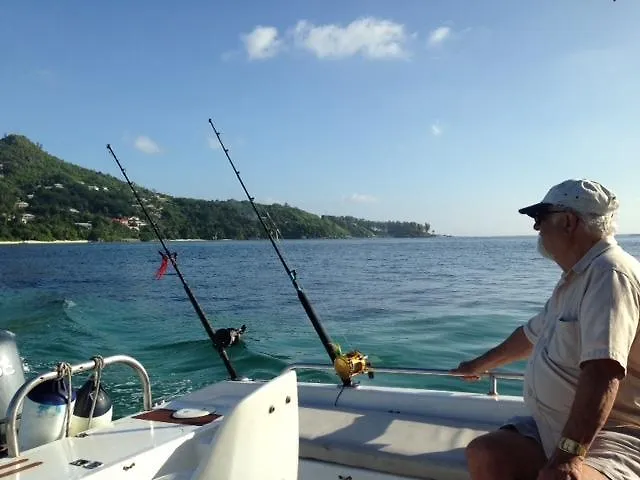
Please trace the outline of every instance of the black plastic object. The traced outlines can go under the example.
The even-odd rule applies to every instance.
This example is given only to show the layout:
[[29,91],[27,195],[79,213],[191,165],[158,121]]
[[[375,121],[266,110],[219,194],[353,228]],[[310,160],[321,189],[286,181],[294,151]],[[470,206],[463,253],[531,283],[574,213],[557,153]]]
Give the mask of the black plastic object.
[[[93,377],[92,375],[77,392],[76,404],[74,408],[73,415],[80,418],[89,418],[96,391]],[[98,395],[93,415],[93,418],[100,417],[109,411],[112,407],[112,400],[100,384],[97,394]]]

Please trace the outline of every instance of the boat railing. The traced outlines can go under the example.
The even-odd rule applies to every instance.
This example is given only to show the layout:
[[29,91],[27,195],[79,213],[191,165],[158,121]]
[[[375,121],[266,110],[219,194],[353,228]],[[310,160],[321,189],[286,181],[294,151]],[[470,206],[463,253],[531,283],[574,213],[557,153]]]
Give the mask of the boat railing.
[[[16,392],[12,398],[7,408],[6,427],[6,438],[8,454],[9,457],[16,457],[20,455],[16,425],[20,410],[26,397],[32,389],[44,382],[60,378],[60,373],[56,370],[41,375],[23,384]],[[142,384],[143,390],[143,407],[145,411],[152,409],[152,401],[150,380],[147,372],[141,363],[132,357],[125,355],[116,355],[102,358],[101,359],[102,367],[114,364],[123,364],[128,366],[135,370]],[[95,358],[92,360],[70,366],[71,375],[87,371],[96,370],[101,362]],[[72,411],[67,414],[71,415]]]
[[[468,375],[458,373],[454,373],[448,370],[404,367],[375,367],[371,370],[375,373],[401,374],[412,375],[454,377],[464,377]],[[482,378],[488,378],[490,383],[490,389],[487,395],[498,396],[498,380],[518,380],[522,381],[524,378],[524,374],[515,372],[499,371],[490,371],[476,375]],[[335,370],[332,365],[316,363],[303,363],[289,364],[283,371],[294,370]]]

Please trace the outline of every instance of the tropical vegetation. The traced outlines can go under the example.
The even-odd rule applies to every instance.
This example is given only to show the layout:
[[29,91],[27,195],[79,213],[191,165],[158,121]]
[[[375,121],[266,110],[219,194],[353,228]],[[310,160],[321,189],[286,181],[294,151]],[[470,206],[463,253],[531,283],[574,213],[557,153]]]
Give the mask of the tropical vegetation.
[[[125,240],[151,240],[156,238],[147,215],[154,221],[163,237],[169,239],[254,239],[267,238],[262,226],[248,201],[226,200],[212,201],[175,197],[136,185],[144,210],[139,204],[126,182],[115,177],[66,162],[46,152],[42,146],[21,135],[6,135],[0,141],[0,241],[37,240],[43,241],[62,240],[116,241]],[[316,215],[297,208],[276,203],[269,205],[256,204],[264,222],[281,238],[414,237],[433,236],[430,225],[426,223],[387,221],[370,221],[347,216]]]

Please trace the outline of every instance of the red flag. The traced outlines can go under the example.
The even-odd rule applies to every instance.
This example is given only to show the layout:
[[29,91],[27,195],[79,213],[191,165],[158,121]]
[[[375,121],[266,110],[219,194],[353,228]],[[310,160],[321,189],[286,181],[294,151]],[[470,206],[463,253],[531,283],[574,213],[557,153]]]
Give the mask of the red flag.
[[162,277],[165,273],[168,267],[168,258],[164,253],[160,252],[158,253],[160,253],[162,257],[162,261],[161,265],[157,271],[155,277],[158,280],[162,278]]

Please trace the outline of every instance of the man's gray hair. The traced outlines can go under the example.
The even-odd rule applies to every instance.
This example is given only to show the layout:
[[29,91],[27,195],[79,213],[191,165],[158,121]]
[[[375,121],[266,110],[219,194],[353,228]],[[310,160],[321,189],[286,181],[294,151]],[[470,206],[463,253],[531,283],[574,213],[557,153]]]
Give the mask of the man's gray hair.
[[602,238],[614,235],[617,229],[617,226],[615,221],[614,214],[609,214],[601,216],[578,214],[578,215],[582,220],[587,231],[591,234],[599,238]]

